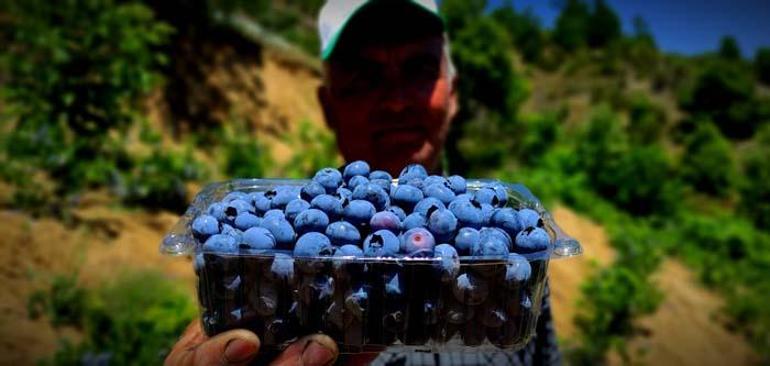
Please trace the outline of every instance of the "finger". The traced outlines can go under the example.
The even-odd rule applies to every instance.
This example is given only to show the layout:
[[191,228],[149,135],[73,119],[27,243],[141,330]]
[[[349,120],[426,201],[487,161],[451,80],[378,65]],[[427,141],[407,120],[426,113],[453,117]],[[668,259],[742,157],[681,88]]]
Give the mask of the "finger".
[[245,330],[233,330],[222,333],[210,339],[206,339],[199,327],[195,329],[190,326],[187,330],[198,333],[185,333],[166,360],[165,365],[170,366],[234,365],[245,365],[255,357],[259,349],[260,343],[258,337],[252,332]]
[[336,343],[326,335],[318,334],[304,337],[293,343],[282,352],[271,364],[273,366],[293,366],[297,365],[308,366],[325,366],[330,365],[335,362],[339,353]]

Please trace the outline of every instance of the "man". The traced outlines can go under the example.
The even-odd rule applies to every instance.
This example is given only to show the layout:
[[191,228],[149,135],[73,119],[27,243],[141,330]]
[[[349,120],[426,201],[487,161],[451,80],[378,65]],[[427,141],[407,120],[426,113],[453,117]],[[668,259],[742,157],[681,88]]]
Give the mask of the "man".
[[[371,1],[329,0],[318,16],[325,76],[317,93],[327,124],[336,133],[339,149],[347,161],[366,160],[374,167],[397,174],[404,165],[414,162],[421,163],[435,172],[439,171],[441,153],[451,122],[457,111],[456,78],[442,21],[432,0],[390,0]],[[475,354],[403,354],[384,351],[373,364],[459,365],[464,364],[559,364],[559,355],[550,321],[550,310],[546,289],[546,296],[535,339],[519,352]],[[166,365],[245,364],[253,360],[258,353],[259,341],[253,333],[243,330],[229,331],[206,341],[196,321],[190,326],[167,359]],[[337,348],[332,340],[322,334],[301,338],[275,358],[274,364],[287,365],[302,364],[327,365],[337,359]],[[370,363],[377,355],[358,355],[342,359],[345,364]]]

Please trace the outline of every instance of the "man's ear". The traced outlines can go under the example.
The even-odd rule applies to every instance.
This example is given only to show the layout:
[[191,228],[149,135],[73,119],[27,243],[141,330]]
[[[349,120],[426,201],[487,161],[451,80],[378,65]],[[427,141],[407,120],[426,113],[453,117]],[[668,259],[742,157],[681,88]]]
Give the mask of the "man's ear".
[[338,125],[336,120],[332,111],[330,91],[326,85],[322,84],[317,88],[317,97],[323,113],[326,124],[332,131],[336,132]]

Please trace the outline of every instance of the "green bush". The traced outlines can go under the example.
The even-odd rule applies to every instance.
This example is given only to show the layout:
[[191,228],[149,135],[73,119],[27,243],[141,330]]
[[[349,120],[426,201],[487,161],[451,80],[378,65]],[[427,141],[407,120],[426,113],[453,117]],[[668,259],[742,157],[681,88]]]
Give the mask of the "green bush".
[[526,62],[536,63],[540,63],[546,44],[546,38],[539,19],[530,9],[520,13],[515,11],[513,4],[509,3],[504,6],[500,6],[491,13],[492,18],[499,24],[506,29],[512,41],[512,46],[522,57]]
[[663,135],[667,122],[666,114],[662,107],[654,103],[644,94],[639,93],[631,96],[628,107],[629,123],[627,130],[631,143],[638,145],[652,144],[660,141]]
[[[57,278],[51,290],[35,293],[31,302],[39,309],[43,309],[54,326],[72,326],[83,333],[82,341],[75,344],[65,340],[55,355],[43,364],[62,365],[86,364],[95,358],[105,358],[110,365],[147,365],[160,363],[185,327],[196,315],[196,308],[190,295],[180,289],[179,284],[153,272],[123,273],[97,289],[89,289],[78,286],[73,278]],[[29,315],[42,315],[38,312]]]
[[680,100],[681,107],[690,113],[693,118],[707,118],[712,120],[724,135],[733,138],[747,138],[752,136],[762,118],[761,103],[756,102],[754,81],[751,75],[742,68],[738,64],[720,61],[715,61],[706,67],[697,77],[693,88],[689,92],[685,92]]
[[741,185],[740,191],[741,197],[741,209],[757,226],[766,230],[770,230],[770,183],[770,158],[770,127],[766,126],[757,134],[753,148],[746,155],[743,162],[744,180]]
[[684,181],[690,184],[699,191],[720,197],[725,197],[731,192],[737,173],[730,144],[709,120],[695,122],[697,126],[694,132],[686,137],[682,158],[679,170]]
[[219,154],[223,160],[220,164],[223,173],[229,178],[250,178],[263,177],[271,164],[269,153],[264,148],[256,136],[246,129],[242,123],[231,123],[221,129],[219,139],[221,152]]
[[770,48],[761,48],[756,51],[754,63],[754,67],[756,76],[758,80],[766,85],[770,86]]
[[0,38],[7,40],[5,52],[0,55],[0,73],[8,78],[1,86],[5,116],[12,125],[4,139],[4,158],[25,166],[20,171],[29,176],[16,178],[22,184],[40,179],[52,182],[55,200],[86,188],[114,183],[119,171],[129,168],[130,160],[123,150],[120,136],[124,136],[135,115],[137,103],[160,79],[157,69],[166,59],[154,49],[163,44],[171,31],[169,27],[153,19],[153,13],[143,5],[132,2],[115,2],[110,0],[62,1],[53,6],[41,0],[23,1],[14,0],[5,4],[11,17],[9,27],[2,27]]
[[564,4],[559,15],[556,20],[552,36],[553,41],[560,47],[569,52],[574,51],[587,45],[587,35],[590,19],[590,13],[588,5],[583,0],[567,0]]
[[731,61],[735,61],[741,59],[741,52],[736,39],[732,36],[726,36],[721,39],[718,53],[720,57]]

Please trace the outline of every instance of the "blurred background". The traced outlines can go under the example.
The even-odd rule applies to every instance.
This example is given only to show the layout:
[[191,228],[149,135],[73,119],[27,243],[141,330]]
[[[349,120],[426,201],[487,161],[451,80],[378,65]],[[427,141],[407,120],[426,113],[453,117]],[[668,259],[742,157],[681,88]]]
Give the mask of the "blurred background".
[[[584,244],[584,257],[553,262],[550,273],[557,333],[569,364],[721,365],[770,363],[770,38],[770,3],[758,1],[685,2],[441,0],[452,43],[452,52],[460,77],[461,111],[451,133],[445,156],[452,173],[522,182],[544,201],[562,227]],[[193,271],[187,258],[162,258],[157,245],[196,192],[208,182],[235,177],[307,177],[318,168],[342,164],[314,96],[320,75],[315,18],[322,1],[212,0],[7,0],[0,2],[0,272],[0,364],[158,364],[186,325],[197,316]]]

